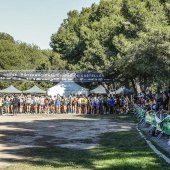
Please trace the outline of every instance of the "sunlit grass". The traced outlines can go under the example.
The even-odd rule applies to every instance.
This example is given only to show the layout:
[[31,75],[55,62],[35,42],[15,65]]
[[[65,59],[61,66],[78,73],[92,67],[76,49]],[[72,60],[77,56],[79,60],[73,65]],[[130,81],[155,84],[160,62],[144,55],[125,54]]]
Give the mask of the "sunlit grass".
[[[156,155],[149,147],[143,139],[142,140],[135,128],[132,128],[132,130],[112,133],[107,133],[99,135],[100,141],[99,141],[100,145],[94,149],[88,150],[75,150],[46,145],[46,146],[38,148],[31,148],[22,150],[18,153],[23,154],[24,158],[22,161],[5,168],[1,168],[4,170],[55,170],[53,169],[61,170],[65,170],[69,169],[74,170],[74,169],[83,170],[138,170],[162,170],[162,169],[166,170],[170,169],[170,166],[161,158]],[[108,118],[113,121],[118,119],[119,121],[124,123],[124,116],[130,116],[125,122],[130,122],[134,119],[133,115],[129,115],[107,116],[107,115],[102,118]],[[93,118],[97,118],[96,116]]]

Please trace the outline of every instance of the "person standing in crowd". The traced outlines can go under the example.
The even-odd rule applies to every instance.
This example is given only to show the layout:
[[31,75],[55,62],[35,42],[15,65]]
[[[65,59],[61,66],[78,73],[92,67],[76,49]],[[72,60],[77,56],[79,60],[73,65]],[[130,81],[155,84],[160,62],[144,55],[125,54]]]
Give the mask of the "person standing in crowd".
[[118,114],[120,113],[120,97],[116,96],[115,103],[115,107],[114,105],[115,109],[115,113]]
[[142,94],[139,99],[139,103],[141,107],[144,107],[145,103],[144,95]]
[[109,101],[110,113],[110,114],[114,114],[114,108],[115,100],[112,96]]
[[67,109],[68,101],[66,96],[64,94],[63,99],[63,104],[64,108],[63,106],[63,112],[66,113],[67,113],[68,110]]
[[103,114],[107,114],[107,97],[106,96],[102,98],[102,106]]
[[67,113],[67,100],[65,95],[63,95],[61,99],[62,108],[61,112],[63,113]]
[[45,96],[44,100],[45,108],[45,113],[48,114],[49,114],[49,100],[48,96]]
[[61,104],[61,98],[59,94],[55,97],[55,103],[56,113],[60,113],[60,112],[61,108],[60,110]]
[[82,112],[85,114],[87,114],[87,105],[88,101],[85,95],[82,95]]
[[26,100],[27,113],[30,113],[31,109],[31,96],[29,95],[27,95]]
[[30,96],[31,100],[30,98],[30,113],[34,113],[34,107],[33,100],[33,96]]
[[93,95],[90,100],[90,104],[91,108],[90,110],[91,114],[95,114],[95,99]]
[[54,107],[53,103],[54,105],[53,101],[54,102],[52,98],[52,96],[48,96],[49,104],[48,105],[49,109],[49,113],[53,113],[54,111],[53,107]]
[[5,113],[9,113],[9,102],[10,104],[9,98],[10,97],[6,96],[5,95],[4,102]]
[[[167,114],[170,115],[170,90],[166,91],[164,91],[163,98],[163,110],[162,111]],[[166,96],[166,97],[165,98],[165,96]],[[166,108],[166,106],[167,106],[167,107]]]
[[21,94],[19,97],[19,112],[22,113],[23,113],[23,96]]
[[26,102],[26,96],[23,96],[23,113],[26,113],[27,109]]
[[36,96],[33,96],[33,111],[36,115],[37,114],[38,102],[38,100]]
[[87,98],[87,114],[90,114],[91,112],[91,97],[89,95]]
[[2,96],[0,96],[0,115],[2,115],[3,111],[2,110],[2,106],[3,100]]
[[82,96],[80,96],[82,95],[78,96],[78,114],[81,114],[82,112],[81,113],[82,109]]
[[160,94],[158,94],[154,97],[156,97],[156,109],[155,107],[156,112],[159,111],[161,105],[162,107],[163,103],[163,96]]
[[13,115],[17,115],[18,107],[19,100],[17,96],[18,95],[14,95],[14,97],[12,101],[13,107]]
[[73,108],[74,100],[74,96],[72,94],[70,97],[70,104],[71,102],[70,106],[71,104],[70,112],[73,113]]
[[164,110],[168,110],[168,92],[166,91],[164,91],[163,96],[163,108]]
[[99,114],[103,114],[103,96],[101,96],[103,95],[99,96]]
[[95,97],[95,104],[96,110],[96,114],[99,114],[100,102],[99,97]]
[[13,100],[14,96],[12,95],[10,98],[10,113],[13,113]]
[[72,108],[73,99],[72,95],[69,95],[68,98],[67,102],[68,100],[67,105],[67,107],[68,113],[72,113],[73,109]]
[[44,100],[44,96],[41,96],[39,100],[40,104],[39,111],[40,113],[44,113],[44,107],[45,105]]
[[76,95],[74,95],[73,100],[73,108],[72,106],[73,110],[73,113],[77,114],[75,113],[77,113],[77,109],[78,101]]
[[168,111],[170,111],[170,90],[168,90]]
[[129,100],[127,96],[123,97],[123,106],[124,114],[127,114],[128,110]]

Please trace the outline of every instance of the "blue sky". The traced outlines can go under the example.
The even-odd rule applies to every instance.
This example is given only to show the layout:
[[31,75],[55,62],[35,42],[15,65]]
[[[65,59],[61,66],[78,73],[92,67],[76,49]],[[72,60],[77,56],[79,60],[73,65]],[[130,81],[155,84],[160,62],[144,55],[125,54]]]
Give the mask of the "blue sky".
[[49,45],[51,34],[56,33],[60,25],[63,21],[63,19],[67,18],[67,13],[71,10],[77,9],[75,10],[81,11],[82,7],[90,7],[92,3],[99,4],[100,0],[0,0],[0,32],[4,32],[10,34],[16,41],[20,41],[25,42],[29,44],[33,44],[37,45],[42,49],[50,49]]

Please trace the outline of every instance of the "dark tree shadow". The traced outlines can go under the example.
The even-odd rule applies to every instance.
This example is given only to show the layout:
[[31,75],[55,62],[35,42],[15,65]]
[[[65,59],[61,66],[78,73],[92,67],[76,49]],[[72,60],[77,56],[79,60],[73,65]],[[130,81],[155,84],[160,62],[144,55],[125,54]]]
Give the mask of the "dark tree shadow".
[[[68,138],[62,137],[57,137],[56,139],[55,133],[62,133],[61,129],[65,129],[66,133],[68,128],[76,128],[77,123],[80,131],[88,122],[91,126],[96,119],[100,119],[100,117],[87,115],[80,115],[88,119],[79,120],[72,118],[74,119],[56,119],[54,118],[50,120],[36,120],[32,122],[6,122],[0,123],[1,126],[6,126],[10,129],[0,129],[0,142],[4,144],[8,149],[4,149],[2,152],[10,154],[16,156],[20,156],[23,158],[21,160],[9,158],[2,158],[0,162],[24,162],[31,165],[42,166],[47,166],[49,165],[55,168],[55,169],[65,167],[74,168],[78,166],[82,169],[99,169],[103,170],[108,169],[108,170],[119,169],[127,169],[131,170],[142,169],[167,169],[167,164],[153,153],[146,144],[139,136],[135,130],[117,132],[113,133],[105,133],[98,136],[100,145],[94,149],[88,149],[84,150],[63,148],[56,145],[57,144],[67,143]],[[125,159],[129,158],[134,159],[138,158],[140,160],[149,158],[151,157],[155,158],[151,162],[147,164],[141,162],[135,163],[137,164],[132,163],[122,162],[119,164],[114,164],[115,160],[120,159]],[[96,166],[95,162],[101,162],[105,160],[109,162],[108,166],[104,165],[100,167]],[[10,149],[14,146],[18,146],[18,149]],[[20,148],[21,144],[25,146],[25,148]],[[84,142],[91,142],[90,140],[88,141],[81,141]],[[108,118],[106,115],[103,119]],[[74,123],[75,127],[71,127]],[[79,139],[74,139],[80,142]]]

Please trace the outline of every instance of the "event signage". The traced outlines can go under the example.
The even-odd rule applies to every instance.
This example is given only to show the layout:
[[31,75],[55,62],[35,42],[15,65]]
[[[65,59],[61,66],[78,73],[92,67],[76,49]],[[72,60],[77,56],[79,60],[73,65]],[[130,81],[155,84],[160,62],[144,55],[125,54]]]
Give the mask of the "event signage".
[[44,70],[38,71],[27,70],[23,71],[17,70],[0,70],[0,80],[3,81],[33,81],[40,82],[44,81],[51,82],[70,81],[81,82],[109,82],[113,80],[109,79],[108,79],[101,73],[86,71],[80,72],[82,71],[58,71],[54,70],[48,71]]

